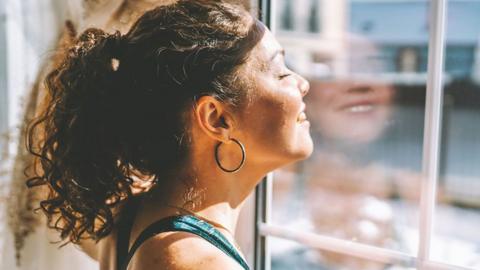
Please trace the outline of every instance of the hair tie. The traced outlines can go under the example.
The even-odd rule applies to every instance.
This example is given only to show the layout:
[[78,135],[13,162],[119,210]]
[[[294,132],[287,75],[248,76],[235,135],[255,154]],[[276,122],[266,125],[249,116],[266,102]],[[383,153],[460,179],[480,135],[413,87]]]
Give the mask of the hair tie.
[[111,59],[112,63],[112,67],[115,72],[118,68],[123,51],[124,43],[124,39],[120,32],[118,31],[117,31],[113,34],[112,34],[107,37],[108,49],[110,52]]

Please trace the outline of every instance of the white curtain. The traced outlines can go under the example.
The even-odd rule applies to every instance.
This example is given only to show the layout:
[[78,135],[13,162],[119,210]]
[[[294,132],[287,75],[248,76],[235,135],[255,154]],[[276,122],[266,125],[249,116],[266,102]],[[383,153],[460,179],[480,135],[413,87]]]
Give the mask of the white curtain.
[[51,230],[47,229],[44,223],[38,225],[26,238],[20,253],[20,260],[16,259],[15,242],[11,228],[7,223],[8,204],[4,203],[8,196],[21,196],[25,194],[13,192],[11,183],[14,159],[17,153],[19,130],[27,101],[28,94],[37,79],[40,68],[45,66],[52,54],[64,22],[68,18],[78,22],[82,15],[82,2],[78,0],[63,1],[59,0],[1,0],[0,5],[0,46],[4,47],[0,49],[0,86],[3,86],[0,93],[3,98],[0,102],[0,106],[4,106],[0,112],[0,128],[7,129],[9,138],[7,147],[2,150],[3,158],[0,164],[0,198],[2,198],[0,206],[0,269],[11,270],[75,270],[98,269],[98,264],[72,245],[68,245],[59,249],[58,245],[50,242],[57,240],[58,234]]

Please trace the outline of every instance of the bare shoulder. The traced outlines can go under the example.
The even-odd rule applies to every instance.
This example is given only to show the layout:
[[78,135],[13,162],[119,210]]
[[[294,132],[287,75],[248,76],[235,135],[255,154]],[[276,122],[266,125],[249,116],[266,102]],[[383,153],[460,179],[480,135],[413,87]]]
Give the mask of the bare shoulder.
[[238,263],[216,247],[199,236],[185,232],[170,232],[160,234],[145,241],[137,251],[131,262],[129,269],[134,270],[142,269],[143,270],[155,270],[159,269],[174,270],[187,270],[198,269],[221,270],[229,269],[230,270],[244,270]]

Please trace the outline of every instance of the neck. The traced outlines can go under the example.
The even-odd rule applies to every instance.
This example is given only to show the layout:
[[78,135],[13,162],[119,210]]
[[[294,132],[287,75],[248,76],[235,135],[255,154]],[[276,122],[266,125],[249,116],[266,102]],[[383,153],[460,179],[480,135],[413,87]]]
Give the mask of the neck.
[[[266,173],[255,172],[249,169],[248,163],[244,166],[239,172],[233,173],[227,173],[220,170],[205,170],[191,174],[196,176],[175,177],[167,180],[175,184],[170,187],[163,186],[161,180],[158,184],[158,188],[149,192],[151,194],[144,200],[144,207],[146,211],[146,215],[152,218],[157,218],[173,211],[177,213],[184,214],[188,211],[207,220],[211,221],[212,225],[217,223],[223,227],[232,235],[235,231],[241,209],[249,195],[253,191],[256,184],[263,178]],[[177,208],[181,208],[187,210],[182,213]]]
[[[177,170],[176,175],[172,175],[166,179],[159,179],[157,188],[148,193],[143,205],[146,219],[150,219],[150,223],[164,216],[178,213],[179,211],[167,205],[183,208],[194,213],[199,216],[219,224],[226,228],[230,233],[234,233],[240,212],[246,200],[256,186],[268,172],[278,167],[268,161],[258,160],[247,150],[247,157],[241,169],[234,173],[225,172],[217,165],[214,155],[215,143],[207,140],[198,142],[193,146],[189,160],[181,167],[190,169],[183,171]],[[224,146],[221,158],[221,163],[226,164],[227,168],[234,168],[241,160],[241,152],[234,144],[229,147]]]

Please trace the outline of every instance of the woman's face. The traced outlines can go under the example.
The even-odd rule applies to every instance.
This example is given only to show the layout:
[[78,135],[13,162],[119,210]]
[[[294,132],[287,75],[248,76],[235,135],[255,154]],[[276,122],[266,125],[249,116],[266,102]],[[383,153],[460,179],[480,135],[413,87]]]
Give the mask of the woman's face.
[[382,135],[390,119],[394,92],[393,87],[386,82],[379,80],[386,69],[382,60],[381,53],[376,45],[364,37],[348,34],[344,42],[348,57],[345,64],[348,68],[348,73],[330,80],[324,80],[312,83],[312,94],[308,97],[311,111],[312,129],[321,135],[321,139],[331,140],[349,144],[363,144],[373,142]]
[[312,116],[314,127],[324,138],[337,140],[350,143],[367,143],[373,141],[381,135],[391,115],[391,106],[393,94],[393,88],[384,83],[362,82],[350,80],[342,80],[344,81],[323,82],[315,83],[313,87],[314,93],[309,99],[310,104],[314,105],[314,113]]
[[304,78],[290,70],[285,66],[283,49],[271,33],[267,29],[264,36],[252,51],[249,62],[244,66],[244,71],[253,83],[249,93],[249,100],[245,108],[239,115],[240,128],[247,152],[247,159],[258,164],[266,164],[274,168],[308,157],[313,152],[313,145],[310,133],[310,123],[306,118],[303,98],[309,90],[309,84]]

